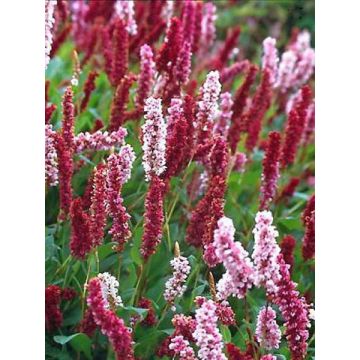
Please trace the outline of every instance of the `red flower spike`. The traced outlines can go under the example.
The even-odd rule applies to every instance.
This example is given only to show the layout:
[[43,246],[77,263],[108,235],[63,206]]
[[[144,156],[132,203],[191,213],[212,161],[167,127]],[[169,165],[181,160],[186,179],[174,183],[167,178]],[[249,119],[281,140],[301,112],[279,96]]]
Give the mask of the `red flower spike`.
[[219,320],[222,324],[227,326],[236,324],[235,318],[235,314],[230,305],[222,303],[216,303],[217,308],[216,311],[216,315],[218,316]]
[[284,143],[282,149],[281,160],[281,164],[283,168],[293,163],[295,159],[298,146],[301,138],[301,134],[299,132],[299,116],[296,110],[292,109],[289,113],[285,132],[285,138]]
[[247,352],[249,351],[243,352],[237,347],[232,343],[228,343],[224,346],[226,346],[226,350],[228,355],[228,359],[231,360],[253,360],[253,357]]
[[210,171],[212,176],[217,176],[215,175],[223,176],[223,178],[226,178],[228,163],[229,165],[229,159],[230,157],[226,141],[222,136],[216,136],[214,139],[214,145],[211,152],[210,159]]
[[97,132],[97,131],[102,129],[105,126],[102,120],[98,118],[99,119],[95,119],[95,121],[92,130],[91,128],[91,133],[93,133]]
[[45,290],[45,320],[46,330],[50,332],[61,326],[63,321],[63,317],[60,310],[61,292],[61,288],[55,285],[49,285]]
[[55,144],[58,157],[59,179],[59,186],[60,208],[62,212],[60,215],[60,219],[64,219],[69,212],[72,199],[72,188],[71,184],[73,171],[73,165],[72,152],[67,146],[63,138],[60,134],[57,134]]
[[49,106],[46,106],[45,111],[45,124],[49,124],[52,116],[55,111],[57,108],[58,107],[54,104],[50,104]]
[[53,58],[61,46],[66,40],[72,29],[72,24],[67,24],[62,30],[55,38],[52,44],[52,46],[50,54],[50,58]]
[[68,87],[65,92],[63,96],[62,106],[63,110],[62,131],[62,136],[64,140],[65,144],[71,152],[72,156],[74,145],[74,114],[73,93],[72,88]]
[[201,33],[202,13],[202,8],[203,4],[204,3],[196,1],[195,16],[195,23],[193,37],[192,47],[192,51],[194,54],[198,51],[200,38],[201,37]]
[[268,209],[270,203],[275,196],[277,187],[277,182],[279,175],[279,161],[280,157],[281,137],[280,133],[275,131],[269,132],[269,139],[265,154],[263,161],[263,170],[261,179],[261,183],[260,210]]
[[97,18],[102,17],[104,20],[109,21],[114,11],[114,8],[115,0],[105,0],[107,1],[99,0],[89,0],[89,7],[85,19],[88,22],[93,22]]
[[286,235],[280,244],[281,252],[286,263],[286,264],[290,265],[290,271],[291,273],[294,263],[294,251],[296,244],[296,240],[293,236],[289,235]]
[[224,66],[229,58],[232,51],[236,45],[241,32],[240,26],[239,28],[238,26],[231,29],[229,29],[225,42],[218,56],[214,61],[214,67],[219,70],[221,70]]
[[228,67],[222,69],[221,73],[220,74],[220,81],[223,85],[228,82],[234,80],[235,76],[245,71],[249,68],[250,64],[248,60],[241,60],[243,61],[236,62]]
[[93,315],[90,309],[88,308],[85,313],[83,318],[80,324],[79,331],[85,334],[91,338],[96,330],[97,326],[93,317]]
[[100,23],[101,22],[97,22],[93,24],[91,28],[90,33],[86,38],[85,47],[85,51],[84,49],[85,54],[82,60],[81,61],[81,67],[85,67],[84,66],[89,60],[94,53],[97,45],[102,26]]
[[124,23],[121,19],[118,19],[115,24],[115,27],[113,35],[113,50],[112,73],[112,85],[116,87],[118,86],[125,75],[128,69],[128,63],[129,41],[129,36]]
[[65,23],[68,17],[69,13],[68,5],[67,1],[63,0],[57,0],[57,4],[56,9],[60,20],[64,23]]
[[95,89],[95,81],[98,75],[99,74],[95,71],[91,71],[89,74],[87,79],[84,85],[84,96],[81,102],[80,108],[80,112],[83,112],[86,108],[88,104],[91,94]]
[[132,345],[132,339],[130,331],[125,325],[124,320],[116,316],[116,315],[113,311],[106,308],[103,296],[102,286],[100,281],[98,278],[94,278],[89,281],[88,288],[88,295],[87,302],[96,324],[100,327],[102,333],[106,335],[113,347],[117,360],[134,360],[134,355]]
[[188,227],[186,233],[186,241],[193,246],[198,247],[211,243],[213,240],[213,231],[216,227],[216,223],[223,215],[223,210],[224,196],[226,188],[226,183],[223,176],[216,175],[210,179],[208,188],[205,195],[198,203],[193,211],[192,211]]
[[104,59],[104,69],[107,75],[110,82],[112,83],[112,70],[113,56],[111,40],[109,29],[109,27],[108,26],[103,28],[101,35],[101,47]]
[[153,307],[152,302],[148,299],[143,297],[139,300],[138,305],[138,307],[149,310],[145,318],[141,323],[147,326],[151,326],[155,325],[157,321],[156,318],[155,311]]
[[159,51],[156,61],[157,68],[159,72],[165,71],[170,74],[170,70],[176,63],[177,58],[182,45],[183,37],[183,31],[181,23],[179,19],[174,16],[171,20],[169,28],[166,34],[166,38]]
[[98,246],[102,243],[104,235],[104,231],[106,224],[106,175],[107,177],[106,165],[101,163],[96,168],[94,175],[92,196],[91,197],[91,205],[90,209],[91,221],[91,228],[90,226],[92,241],[94,246]]
[[305,226],[305,232],[302,245],[302,253],[304,260],[308,260],[315,257],[315,195],[311,195],[313,196],[310,198],[304,211],[302,217],[303,222]]
[[144,42],[145,43],[149,45],[149,46],[157,42],[160,37],[166,28],[166,22],[162,20],[158,20],[160,21],[155,25],[151,31],[147,36]]
[[182,24],[183,29],[187,29],[184,33],[184,42],[188,42],[190,45],[190,49],[192,48],[193,40],[194,40],[195,24],[195,20],[196,12],[195,8],[196,4],[195,1],[185,1],[182,10],[181,18]]
[[300,100],[295,104],[295,108],[299,117],[299,121],[298,125],[299,127],[298,132],[300,137],[299,142],[300,142],[304,134],[305,128],[307,124],[307,122],[308,110],[312,102],[313,95],[310,86],[306,85],[304,85],[301,89],[301,93]]
[[81,198],[77,198],[72,201],[71,207],[71,232],[70,247],[71,255],[78,259],[83,260],[90,251],[92,247],[92,242],[90,230],[90,218],[88,214],[83,210],[83,206]]
[[72,288],[69,287],[62,289],[61,298],[67,301],[70,301],[74,299],[77,295],[77,291]]
[[153,176],[150,183],[146,197],[145,202],[144,227],[144,231],[142,239],[141,253],[145,261],[147,261],[151,255],[155,253],[157,245],[160,243],[162,236],[162,228],[164,219],[163,210],[163,204],[165,192],[165,182],[156,176]]
[[125,114],[126,106],[129,100],[129,92],[132,85],[136,78],[134,74],[129,74],[123,78],[117,88],[112,102],[111,109],[109,129],[111,131],[118,131],[119,127],[123,125],[125,118]]
[[255,80],[255,77],[258,69],[256,65],[250,64],[246,77],[242,85],[238,89],[235,95],[234,99],[234,103],[232,109],[233,112],[230,126],[228,136],[228,142],[229,142],[232,154],[234,154],[236,151],[237,144],[240,138],[240,134],[244,131],[242,124],[241,117],[245,108],[247,99],[249,95],[250,89]]
[[262,125],[262,121],[265,114],[271,103],[271,97],[272,95],[271,90],[270,73],[266,68],[262,73],[261,82],[256,92],[252,101],[251,106],[248,113],[248,123],[247,127],[248,135],[246,141],[246,149],[251,152],[257,144],[261,130]]
[[280,311],[285,322],[285,336],[287,340],[292,360],[304,360],[307,352],[307,342],[309,335],[308,328],[310,324],[308,316],[309,316],[309,307],[304,297],[300,297],[299,293],[296,289],[296,284],[291,279],[289,270],[281,254],[278,256],[278,260],[280,267],[280,281],[276,284],[278,288],[274,303],[279,306]]
[[282,199],[290,198],[293,196],[297,186],[298,186],[300,182],[300,178],[296,177],[294,177],[289,180],[289,181],[285,186],[282,191],[280,197],[279,195],[278,201],[280,201]]

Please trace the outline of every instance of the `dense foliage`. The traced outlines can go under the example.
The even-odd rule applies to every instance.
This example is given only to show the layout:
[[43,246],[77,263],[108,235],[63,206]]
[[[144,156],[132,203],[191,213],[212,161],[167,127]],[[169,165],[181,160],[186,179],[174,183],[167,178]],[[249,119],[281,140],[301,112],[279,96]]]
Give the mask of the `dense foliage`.
[[46,59],[45,130],[46,213],[45,255],[46,277],[45,281],[46,359],[311,359],[315,358],[314,317],[315,220],[314,157],[314,51],[310,36],[313,30],[313,3],[245,1],[197,1],[45,0],[45,55]]

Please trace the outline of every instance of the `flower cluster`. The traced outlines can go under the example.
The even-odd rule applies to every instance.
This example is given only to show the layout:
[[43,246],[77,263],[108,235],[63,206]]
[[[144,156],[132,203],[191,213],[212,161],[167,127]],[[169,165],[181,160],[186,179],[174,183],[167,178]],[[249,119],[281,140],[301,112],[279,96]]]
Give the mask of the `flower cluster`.
[[46,183],[50,186],[56,186],[58,183],[58,157],[55,144],[56,138],[55,132],[52,128],[52,125],[45,125],[45,175]]
[[296,239],[291,235],[285,235],[283,239],[280,244],[281,252],[283,256],[284,260],[289,266],[290,272],[293,267],[294,263],[294,251],[296,244]]
[[180,360],[194,360],[196,359],[194,351],[190,346],[188,341],[181,335],[179,335],[172,338],[169,347],[170,351],[171,350],[178,356]]
[[218,227],[215,231],[214,236],[214,245],[216,249],[216,255],[224,265],[227,271],[217,285],[218,297],[225,300],[228,296],[232,295],[242,299],[248,290],[252,287],[254,280],[254,269],[246,251],[239,242],[234,242],[234,237],[235,229],[232,220],[223,216],[218,222]]
[[196,119],[196,124],[198,132],[198,142],[203,143],[206,138],[206,134],[212,130],[213,122],[218,113],[218,100],[220,93],[221,89],[221,85],[219,81],[219,73],[220,72],[216,71],[209,72],[203,85],[200,91],[200,99],[197,104],[198,108]]
[[273,131],[268,134],[269,138],[263,162],[263,171],[261,177],[261,186],[260,193],[261,191],[260,209],[264,209],[268,208],[269,204],[273,199],[276,193],[277,185],[277,181],[279,177],[279,165],[281,146],[281,136],[279,132]]
[[215,39],[216,33],[215,22],[217,18],[216,10],[216,6],[210,2],[203,5],[203,14],[201,24],[200,48],[200,53],[205,53],[212,45]]
[[61,292],[61,288],[55,285],[49,285],[45,290],[45,323],[47,331],[51,331],[61,326],[63,320],[63,316],[60,310]]
[[279,60],[276,47],[276,41],[274,38],[268,37],[263,42],[263,47],[262,68],[264,69],[268,69],[268,70],[270,74],[270,82],[273,86],[276,80],[278,65]]
[[115,4],[115,10],[117,15],[124,21],[125,21],[126,27],[127,32],[132,35],[136,35],[137,33],[137,26],[136,22],[134,18],[134,1],[132,0],[122,1],[124,0],[117,0]]
[[123,145],[118,153],[115,153],[109,156],[107,166],[107,198],[108,212],[113,220],[112,226],[109,232],[112,236],[113,240],[117,243],[117,250],[121,251],[125,243],[131,234],[128,223],[130,217],[123,204],[123,200],[121,196],[121,189],[124,183],[128,181],[131,175],[132,165],[135,159],[134,151],[130,145]]
[[117,147],[122,145],[127,134],[127,130],[120,127],[118,130],[111,132],[106,131],[102,132],[99,130],[94,133],[84,132],[86,133],[80,133],[76,136],[74,140],[75,146],[75,152],[80,153],[86,151],[91,151],[108,150],[113,147]]
[[216,311],[217,307],[215,303],[211,300],[205,299],[200,306],[196,311],[195,315],[196,323],[196,328],[193,334],[196,341],[196,344],[199,348],[198,357],[203,360],[225,360],[226,358],[222,351],[223,351],[224,344],[219,330],[217,326],[218,316],[217,318]]
[[45,69],[46,69],[50,60],[50,54],[53,40],[52,29],[55,22],[54,15],[54,9],[57,2],[56,0],[46,0],[45,3]]
[[90,229],[93,243],[95,246],[101,244],[104,236],[104,230],[106,223],[106,184],[107,170],[105,164],[100,164],[94,169],[93,189],[91,197],[91,205],[90,209],[91,221]]
[[254,244],[254,249],[252,255],[254,262],[256,275],[255,278],[255,286],[264,286],[268,294],[274,294],[277,290],[277,285],[276,285],[280,278],[279,265],[277,259],[280,252],[280,249],[276,241],[276,237],[278,236],[278,232],[272,224],[273,220],[273,217],[270,211],[261,211],[256,214],[256,223],[253,231],[255,243]]
[[284,261],[281,253],[278,258],[279,270],[280,277],[276,285],[278,289],[274,301],[278,305],[285,323],[285,336],[288,342],[292,357],[295,360],[304,360],[307,350],[307,341],[309,334],[308,328],[310,327],[309,314],[309,308],[304,298],[299,296],[299,293],[296,289],[297,284],[291,280],[290,273],[287,265]]
[[157,245],[160,243],[162,236],[162,229],[164,217],[163,210],[163,202],[165,191],[165,182],[156,176],[154,176],[151,180],[145,202],[144,227],[144,231],[142,239],[141,251],[142,257],[146,260],[153,254],[155,253]]
[[108,309],[108,304],[106,298],[104,298],[104,283],[98,278],[94,278],[89,281],[87,303],[90,310],[91,311],[96,324],[100,327],[102,333],[108,337],[114,349],[118,360],[122,359],[127,360],[134,360],[134,356],[132,346],[132,340],[130,330],[125,326],[124,321],[120,318],[118,318],[112,310]]
[[153,175],[157,175],[158,176],[162,174],[166,168],[165,162],[166,142],[166,126],[162,112],[161,99],[156,99],[151,97],[146,100],[144,109],[145,113],[145,122],[142,127],[143,141],[143,164],[146,180],[149,181]]
[[103,273],[98,274],[97,278],[100,280],[101,284],[102,294],[105,305],[105,308],[115,308],[123,305],[121,297],[118,295],[118,291],[119,283],[114,276],[113,276],[107,272]]
[[184,293],[186,289],[186,285],[185,284],[187,277],[190,272],[190,266],[188,261],[186,257],[180,256],[176,256],[173,260],[169,261],[173,270],[173,274],[171,278],[166,281],[165,287],[164,298],[168,303],[172,304],[177,297],[181,297]]
[[155,63],[153,59],[153,52],[150,46],[145,43],[140,49],[140,73],[138,83],[138,87],[136,99],[136,106],[143,109],[145,99],[149,97],[154,83],[155,67]]
[[305,226],[305,232],[302,245],[302,254],[304,259],[306,260],[314,258],[315,254],[315,195],[313,195],[308,201],[306,208],[303,213],[302,219]]
[[257,341],[259,342],[260,346],[267,350],[275,349],[279,348],[280,341],[281,337],[281,332],[279,327],[276,321],[276,313],[269,305],[260,309],[257,319],[256,334]]
[[72,256],[73,256],[79,259],[84,259],[85,257],[90,251],[93,245],[93,242],[90,229],[91,223],[90,215],[83,210],[83,205],[82,200],[80,197],[73,200],[71,204],[71,210],[70,214],[71,220],[71,231],[70,248]]
[[142,322],[144,324],[150,327],[151,326],[153,326],[157,322],[156,318],[156,314],[153,306],[151,301],[148,299],[144,297],[143,297],[139,300],[138,305],[138,307],[143,308],[148,310],[146,316]]
[[219,118],[218,118],[214,128],[214,132],[219,134],[227,138],[228,133],[233,112],[232,113],[233,102],[232,98],[231,93],[227,92],[225,92],[220,95],[221,104],[220,102],[220,113]]

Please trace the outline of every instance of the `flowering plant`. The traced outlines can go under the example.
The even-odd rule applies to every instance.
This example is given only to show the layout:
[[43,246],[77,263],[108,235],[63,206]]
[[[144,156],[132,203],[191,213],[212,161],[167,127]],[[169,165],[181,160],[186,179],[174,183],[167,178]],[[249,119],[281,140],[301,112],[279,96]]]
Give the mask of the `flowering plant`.
[[46,354],[48,359],[215,359],[279,359],[304,360],[314,358],[314,288],[315,224],[314,151],[315,102],[314,97],[314,50],[311,44],[311,30],[295,27],[289,34],[288,22],[283,15],[291,12],[280,4],[263,4],[259,8],[255,2],[215,1],[45,0],[45,174],[46,196],[46,277],[45,302]]

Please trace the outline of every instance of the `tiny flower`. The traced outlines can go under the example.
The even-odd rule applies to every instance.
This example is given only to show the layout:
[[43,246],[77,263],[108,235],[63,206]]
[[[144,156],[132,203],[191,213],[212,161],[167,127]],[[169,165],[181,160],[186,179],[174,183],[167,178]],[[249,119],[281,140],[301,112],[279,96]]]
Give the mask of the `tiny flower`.
[[260,346],[264,348],[265,350],[278,349],[280,344],[281,334],[280,328],[276,322],[276,314],[274,310],[269,306],[267,306],[260,309],[257,319],[256,333],[255,331],[257,341],[259,342]]

